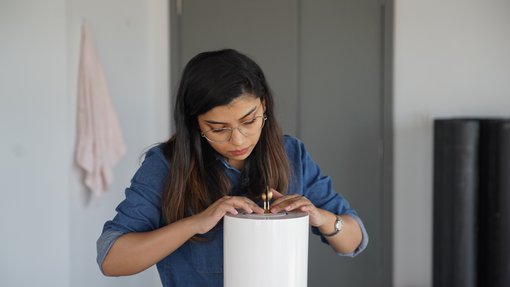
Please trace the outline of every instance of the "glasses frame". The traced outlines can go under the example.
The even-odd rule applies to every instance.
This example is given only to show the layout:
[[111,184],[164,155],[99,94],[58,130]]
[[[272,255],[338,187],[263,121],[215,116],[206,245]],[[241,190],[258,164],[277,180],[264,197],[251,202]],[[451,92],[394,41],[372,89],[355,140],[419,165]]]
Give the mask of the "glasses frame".
[[[232,136],[234,129],[237,129],[240,133],[241,134],[246,137],[250,136],[251,135],[246,135],[239,129],[243,124],[244,123],[255,119],[262,118],[263,121],[260,130],[264,127],[267,117],[265,113],[262,115],[256,116],[242,123],[241,123],[235,127],[227,127],[216,129],[211,129],[207,131],[203,132],[201,132],[201,136],[205,138],[207,141],[215,143],[220,143],[229,142],[232,138]],[[215,141],[210,139],[205,135],[208,133],[214,130],[230,130],[230,135],[228,139],[223,141]]]

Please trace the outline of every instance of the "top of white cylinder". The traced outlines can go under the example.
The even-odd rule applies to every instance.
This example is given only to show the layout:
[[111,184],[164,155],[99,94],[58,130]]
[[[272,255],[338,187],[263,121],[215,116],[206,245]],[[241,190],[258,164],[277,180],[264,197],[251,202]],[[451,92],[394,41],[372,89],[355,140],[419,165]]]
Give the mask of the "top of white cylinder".
[[260,214],[253,213],[249,214],[244,212],[241,212],[236,215],[230,214],[226,214],[226,216],[235,218],[244,219],[265,220],[279,220],[288,219],[299,218],[303,217],[308,216],[308,214],[304,212],[282,212],[275,214],[270,213]]

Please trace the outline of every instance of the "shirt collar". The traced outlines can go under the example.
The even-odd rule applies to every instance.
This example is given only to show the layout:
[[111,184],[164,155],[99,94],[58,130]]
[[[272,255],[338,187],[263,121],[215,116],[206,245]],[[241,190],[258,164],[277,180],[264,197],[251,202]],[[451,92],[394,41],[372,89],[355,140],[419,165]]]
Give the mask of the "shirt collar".
[[219,154],[216,154],[216,159],[220,161],[227,169],[234,171],[240,174],[241,172],[236,168],[229,164],[227,159]]

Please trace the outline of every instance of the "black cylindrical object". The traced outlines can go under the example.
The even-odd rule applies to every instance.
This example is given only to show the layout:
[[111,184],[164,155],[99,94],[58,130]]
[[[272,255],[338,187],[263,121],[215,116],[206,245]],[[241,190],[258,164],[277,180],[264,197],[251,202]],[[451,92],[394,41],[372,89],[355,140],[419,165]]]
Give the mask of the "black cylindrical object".
[[433,212],[433,287],[475,287],[477,280],[477,195],[479,122],[475,120],[463,119],[442,119],[434,121],[434,184],[433,201],[434,205]]
[[505,287],[510,286],[510,120],[495,119],[493,120],[481,120],[480,142],[479,187],[479,228],[480,232],[478,248],[479,259],[478,278],[478,286]]

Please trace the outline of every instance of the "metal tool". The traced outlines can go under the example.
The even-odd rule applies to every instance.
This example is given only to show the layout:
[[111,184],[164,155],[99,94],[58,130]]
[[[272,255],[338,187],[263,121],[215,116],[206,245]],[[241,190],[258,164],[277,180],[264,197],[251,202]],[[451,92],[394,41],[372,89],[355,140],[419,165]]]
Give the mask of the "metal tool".
[[265,192],[262,193],[263,206],[266,214],[270,212],[270,202],[273,196],[273,192],[268,188]]

